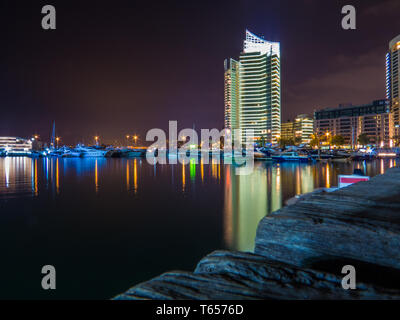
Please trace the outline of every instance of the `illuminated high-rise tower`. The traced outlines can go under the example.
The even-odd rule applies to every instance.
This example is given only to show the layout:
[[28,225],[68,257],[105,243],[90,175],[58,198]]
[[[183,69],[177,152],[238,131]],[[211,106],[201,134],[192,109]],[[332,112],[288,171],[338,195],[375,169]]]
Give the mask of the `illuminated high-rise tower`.
[[228,59],[230,60],[225,60],[225,67],[224,84],[225,90],[224,94],[225,106],[225,128],[234,129],[238,128],[239,126],[238,120],[240,119],[238,114],[239,110],[238,106],[239,102],[239,63],[232,59]]
[[270,42],[263,39],[246,30],[246,36],[243,51],[240,55],[239,62],[231,59],[229,67],[225,61],[225,127],[233,129],[240,129],[242,141],[245,141],[248,130],[253,130],[255,141],[263,137],[265,141],[271,143],[276,143],[280,137],[281,123],[280,57],[280,44],[277,42]]
[[386,57],[386,96],[390,103],[390,134],[391,138],[400,134],[400,108],[399,104],[400,80],[400,34],[389,43],[389,51]]

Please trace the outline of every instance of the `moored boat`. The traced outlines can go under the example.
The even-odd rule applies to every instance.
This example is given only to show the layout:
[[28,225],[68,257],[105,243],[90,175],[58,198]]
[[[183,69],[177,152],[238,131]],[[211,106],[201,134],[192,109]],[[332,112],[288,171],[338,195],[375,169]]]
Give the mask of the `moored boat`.
[[122,152],[121,156],[123,157],[132,158],[141,157],[145,157],[146,155],[146,150],[144,149],[125,149],[120,151]]
[[349,152],[341,150],[335,150],[332,152],[332,156],[331,161],[336,162],[346,162],[351,160],[351,155]]
[[257,160],[268,161],[272,161],[271,152],[265,148],[255,148],[253,155],[254,155],[254,159]]
[[80,145],[78,145],[74,150],[74,152],[76,152],[80,154],[80,157],[86,158],[91,157],[105,157],[108,151],[97,147],[87,147]]
[[309,157],[306,155],[301,155],[296,152],[284,152],[278,155],[273,155],[271,158],[276,161],[281,162],[289,161],[302,162],[307,162],[309,161]]
[[397,150],[389,149],[378,149],[380,150],[375,150],[376,156],[378,158],[383,159],[387,158],[390,159],[397,158],[399,156],[396,151]]
[[375,158],[375,154],[374,153],[370,153],[362,152],[358,151],[351,154],[351,159],[354,160],[362,160],[360,161],[369,160],[373,160]]
[[73,149],[65,149],[63,155],[62,153],[62,157],[67,158],[76,158],[81,156],[81,153]]

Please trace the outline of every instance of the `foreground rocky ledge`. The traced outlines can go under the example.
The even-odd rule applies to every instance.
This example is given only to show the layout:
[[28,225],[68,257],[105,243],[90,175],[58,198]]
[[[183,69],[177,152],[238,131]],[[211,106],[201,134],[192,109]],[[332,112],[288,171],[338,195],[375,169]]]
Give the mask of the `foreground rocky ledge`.
[[[156,278],[133,287],[115,299],[400,299],[400,168],[391,168],[383,175],[377,176],[367,182],[362,182],[331,193],[318,193],[268,215],[260,223],[257,230],[255,254],[237,252],[217,251],[202,259],[194,272],[179,271],[166,273]],[[357,290],[344,290],[341,285],[342,277],[341,270],[343,265],[353,265],[357,272]]]

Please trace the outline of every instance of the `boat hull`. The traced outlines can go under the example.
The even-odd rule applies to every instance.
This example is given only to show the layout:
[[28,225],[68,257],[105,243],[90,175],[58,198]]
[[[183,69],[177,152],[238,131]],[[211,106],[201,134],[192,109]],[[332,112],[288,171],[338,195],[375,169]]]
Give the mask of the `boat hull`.
[[83,158],[94,158],[105,157],[106,153],[82,153],[80,157]]
[[294,157],[276,156],[271,156],[272,160],[279,162],[307,162],[310,160],[306,157]]
[[131,158],[145,157],[146,153],[146,151],[129,151],[125,153],[123,153],[122,157]]

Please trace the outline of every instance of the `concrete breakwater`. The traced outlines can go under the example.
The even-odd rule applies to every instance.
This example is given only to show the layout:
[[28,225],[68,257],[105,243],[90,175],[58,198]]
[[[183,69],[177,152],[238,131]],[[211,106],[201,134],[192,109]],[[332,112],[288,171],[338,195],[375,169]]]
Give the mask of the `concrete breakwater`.
[[[369,181],[359,183],[331,193],[317,193],[270,214],[261,220],[258,227],[254,253],[219,251],[214,252],[202,259],[193,272],[175,271],[166,273],[149,281],[136,285],[114,299],[400,299],[400,168],[391,168],[383,175],[376,176]],[[353,290],[343,290],[341,283],[344,276],[341,272],[344,265],[351,265],[355,267],[357,288]]]

